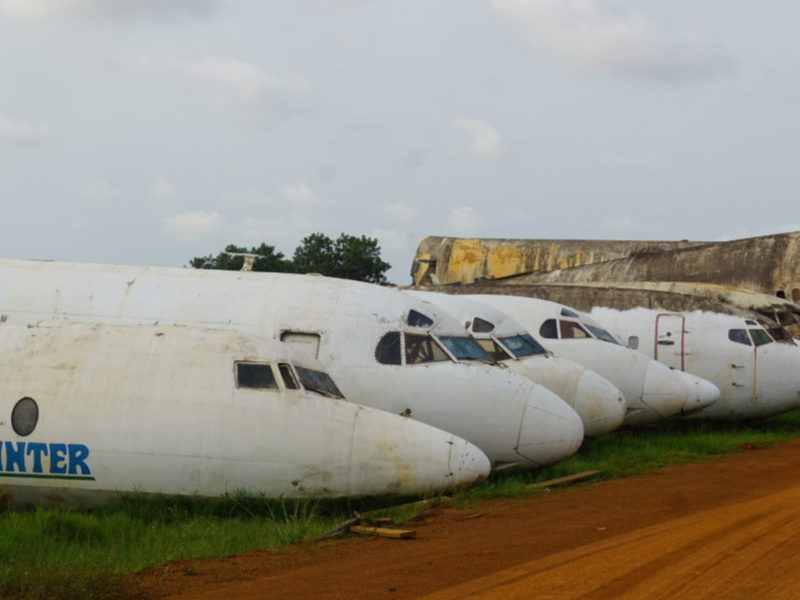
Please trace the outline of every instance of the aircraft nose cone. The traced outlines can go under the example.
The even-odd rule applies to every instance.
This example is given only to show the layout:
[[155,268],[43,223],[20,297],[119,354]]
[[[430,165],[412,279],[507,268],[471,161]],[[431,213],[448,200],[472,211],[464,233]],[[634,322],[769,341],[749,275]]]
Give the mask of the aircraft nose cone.
[[452,437],[449,463],[452,489],[464,489],[478,484],[486,479],[491,471],[491,463],[487,456],[476,446],[456,436]]
[[574,408],[582,420],[586,437],[596,437],[611,432],[621,425],[626,415],[627,405],[624,396],[620,390],[605,378],[593,371],[586,369],[580,374],[575,394]]
[[686,372],[678,371],[674,371],[684,382],[687,388],[687,400],[680,414],[688,414],[696,412],[714,404],[720,398],[721,394],[719,389],[714,383]]
[[642,393],[642,401],[662,419],[678,414],[683,409],[688,397],[688,390],[681,379],[670,369],[664,364],[651,360],[648,364],[643,382]]
[[576,452],[583,441],[584,429],[579,415],[563,400],[542,386],[536,385],[531,392],[524,410],[517,449],[517,453],[538,466],[545,466],[564,460]]

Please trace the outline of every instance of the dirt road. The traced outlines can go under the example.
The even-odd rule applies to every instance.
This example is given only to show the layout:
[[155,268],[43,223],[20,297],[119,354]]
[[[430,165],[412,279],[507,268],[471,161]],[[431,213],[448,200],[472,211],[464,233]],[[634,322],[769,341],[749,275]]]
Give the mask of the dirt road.
[[800,446],[799,440],[698,465],[686,465],[623,480],[575,486],[515,501],[491,501],[465,509],[439,508],[412,523],[418,537],[408,540],[360,538],[275,551],[266,550],[221,560],[181,562],[140,575],[148,590],[160,598],[173,600],[338,599],[530,599],[724,598],[728,600],[760,598],[800,598]]

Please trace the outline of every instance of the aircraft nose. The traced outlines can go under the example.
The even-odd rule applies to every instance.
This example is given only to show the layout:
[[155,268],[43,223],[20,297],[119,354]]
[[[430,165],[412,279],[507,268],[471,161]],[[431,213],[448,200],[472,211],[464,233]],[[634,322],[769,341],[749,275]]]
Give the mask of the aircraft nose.
[[580,375],[576,389],[574,408],[579,415],[583,423],[585,435],[589,437],[596,437],[611,432],[621,425],[626,415],[627,405],[623,393],[607,379],[593,371],[586,369]]
[[451,489],[464,489],[479,484],[487,478],[491,471],[491,463],[487,456],[476,446],[454,435],[450,443],[451,447],[449,459],[449,475],[451,479]]
[[559,397],[542,386],[536,385],[531,391],[523,413],[517,451],[519,455],[539,466],[545,466],[564,460],[576,452],[582,443],[584,435],[583,423],[577,412]]
[[656,361],[650,360],[645,373],[642,390],[642,401],[654,411],[663,419],[679,413],[686,403],[688,396],[688,390],[681,379],[674,375],[674,372],[665,365]]
[[713,404],[720,398],[721,394],[720,390],[714,383],[686,372],[678,371],[672,371],[676,374],[683,380],[687,388],[687,400],[680,414],[690,414],[701,410]]

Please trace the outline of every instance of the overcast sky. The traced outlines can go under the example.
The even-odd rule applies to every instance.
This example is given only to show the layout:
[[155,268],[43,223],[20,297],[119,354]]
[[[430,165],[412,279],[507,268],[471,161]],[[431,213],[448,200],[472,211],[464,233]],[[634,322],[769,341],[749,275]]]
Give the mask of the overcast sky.
[[266,242],[290,257],[302,238],[313,232],[377,237],[393,283],[406,284],[415,246],[426,235],[491,237],[721,240],[800,229],[800,4],[794,0],[676,0],[653,2],[626,0],[0,0],[0,257],[183,266],[194,256],[218,253],[228,243],[251,246]]

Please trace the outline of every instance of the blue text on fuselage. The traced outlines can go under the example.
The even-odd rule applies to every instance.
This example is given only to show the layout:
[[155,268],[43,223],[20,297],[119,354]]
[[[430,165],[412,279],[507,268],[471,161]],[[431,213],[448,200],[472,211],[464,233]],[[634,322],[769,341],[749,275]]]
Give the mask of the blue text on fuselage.
[[91,476],[91,471],[87,463],[90,451],[86,445],[80,444],[0,441],[0,474],[23,473],[70,477]]

